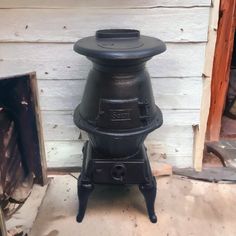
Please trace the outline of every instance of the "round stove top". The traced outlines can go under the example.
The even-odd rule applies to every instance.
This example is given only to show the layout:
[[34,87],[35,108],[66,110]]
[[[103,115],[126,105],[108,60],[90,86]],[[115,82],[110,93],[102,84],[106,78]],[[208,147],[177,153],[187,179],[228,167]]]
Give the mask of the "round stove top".
[[78,53],[89,57],[103,59],[138,59],[150,57],[161,53],[166,50],[166,46],[164,42],[159,39],[152,37],[140,35],[140,33],[138,30],[126,29],[108,29],[106,30],[101,30],[97,31],[95,36],[86,37],[77,41],[74,46],[74,50]]

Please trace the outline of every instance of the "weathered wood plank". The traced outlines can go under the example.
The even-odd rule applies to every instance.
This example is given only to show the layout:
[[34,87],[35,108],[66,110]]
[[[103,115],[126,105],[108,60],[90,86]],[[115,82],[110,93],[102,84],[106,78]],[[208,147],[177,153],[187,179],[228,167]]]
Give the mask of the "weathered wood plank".
[[155,36],[167,42],[207,42],[208,21],[209,15],[209,8],[202,8],[165,8],[143,9],[56,9],[14,9],[0,9],[1,20],[2,28],[0,32],[0,42],[55,42],[59,43],[64,42],[74,42],[80,38],[93,35],[97,29],[111,28],[134,28],[140,30],[145,35]]
[[[82,79],[86,78],[91,64],[85,57],[81,56],[73,51],[73,44],[52,44],[42,43],[44,44],[36,43],[0,43],[0,76],[4,77],[14,74],[20,74],[33,71],[37,71],[37,78],[42,79]],[[182,44],[167,44],[167,51],[162,54],[155,57],[149,62],[147,64],[151,77],[175,77],[202,76],[204,61],[203,59],[205,54],[205,43],[184,43]]]
[[[192,167],[192,138],[187,138],[179,137],[176,143],[176,138],[169,138],[165,140],[161,141],[155,140],[147,140],[146,145],[148,148],[149,155],[152,160],[157,160],[168,163],[173,164],[175,167],[176,165],[180,168],[187,167]],[[84,142],[80,141],[47,141],[45,142],[47,157],[47,162],[48,168],[69,167],[77,166],[81,166],[82,162],[82,147]]]
[[47,164],[48,168],[69,167],[78,166],[82,166],[82,148],[84,143],[81,141],[71,142],[73,141],[62,141],[56,142],[50,141],[52,142],[45,142],[46,151],[47,157]]
[[[46,141],[66,141],[82,139],[81,138],[80,130],[74,125],[72,112],[68,111],[69,112],[61,111],[46,111],[42,112],[44,136]],[[163,110],[163,115],[164,123],[162,127],[150,135],[151,139],[156,136],[159,139],[164,139],[167,137],[179,137],[179,136],[192,138],[193,136],[192,125],[199,122],[199,110],[189,110],[185,111],[175,110]]]
[[177,163],[179,158],[183,156],[191,156],[190,160],[189,159],[188,163],[189,165],[189,160],[192,165],[192,158],[193,136],[193,132],[191,127],[186,125],[185,130],[185,132],[183,128],[180,132],[174,132],[177,130],[169,130],[169,132],[167,128],[167,134],[165,135],[159,136],[159,135],[162,131],[166,129],[164,126],[156,130],[147,136],[147,138],[145,142],[147,146],[149,149],[150,156],[158,160],[163,160],[170,159]]
[[0,8],[54,8],[52,9],[59,8],[76,8],[87,7],[110,8],[133,8],[150,7],[148,8],[157,7],[191,7],[202,6],[207,7],[211,6],[211,0],[197,0],[199,1],[193,0],[128,0],[130,1],[124,0],[117,1],[103,0],[73,0],[39,0],[41,1],[35,0],[1,0],[0,4]]
[[43,123],[43,128],[45,136],[44,136],[45,141],[53,141],[59,140],[57,141],[65,140],[69,141],[76,140],[80,139],[80,129],[79,129],[74,125],[72,112],[68,113],[58,111],[52,112],[44,112],[42,113]]
[[31,73],[30,76],[30,85],[32,92],[32,99],[31,97],[32,102],[34,105],[35,118],[36,126],[38,137],[40,161],[42,170],[42,183],[45,184],[47,183],[47,167],[45,150],[44,141],[44,136],[42,128],[42,121],[40,108],[39,103],[39,93],[38,89],[37,78],[35,73]]
[[216,40],[217,36],[217,32],[219,15],[219,10],[220,0],[212,0],[213,7],[211,10],[209,24],[208,42],[206,46],[205,61],[204,70],[203,74],[204,74],[202,95],[202,99],[200,113],[200,123],[198,127],[197,125],[195,129],[194,142],[194,152],[193,150],[194,166],[195,170],[200,171],[202,167],[203,152],[205,141],[207,127],[207,123],[209,111],[210,104],[211,90],[211,80],[213,64]]
[[[200,77],[195,77],[193,78],[160,78],[152,79],[152,84],[154,96],[157,104],[163,109],[200,109],[200,104],[202,85],[202,81]],[[81,100],[86,80],[38,80],[39,89],[41,110],[74,110],[75,108]]]

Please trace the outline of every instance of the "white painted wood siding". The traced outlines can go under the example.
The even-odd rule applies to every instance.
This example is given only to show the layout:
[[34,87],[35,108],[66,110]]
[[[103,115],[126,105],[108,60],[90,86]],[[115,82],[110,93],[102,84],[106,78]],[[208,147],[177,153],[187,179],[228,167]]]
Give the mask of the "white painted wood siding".
[[[196,8],[181,8],[177,10],[173,8],[134,9],[104,9],[100,8],[96,9],[92,8],[78,9],[13,9],[0,9],[1,23],[7,28],[3,31],[0,31],[0,37],[1,41],[42,42],[74,42],[80,38],[92,35],[97,29],[110,28],[116,28],[119,24],[119,28],[134,28],[140,30],[145,34],[156,36],[167,42],[197,42],[201,41],[205,42],[207,38],[208,17],[209,9],[204,7]],[[16,17],[21,20],[16,22]]]
[[72,166],[81,163],[81,150],[84,138],[79,130],[74,126],[72,116],[75,106],[80,102],[85,83],[85,79],[91,66],[90,62],[84,57],[73,52],[73,44],[77,39],[93,34],[97,29],[106,28],[137,28],[144,34],[160,38],[167,43],[167,52],[155,57],[147,64],[152,80],[154,96],[157,104],[163,109],[164,119],[163,126],[149,135],[146,143],[152,158],[168,162],[178,167],[187,167],[192,166],[193,137],[192,124],[199,124],[199,113],[202,89],[202,76],[207,38],[209,12],[211,8],[211,0],[143,0],[119,1],[97,0],[88,1],[82,0],[44,0],[40,1],[32,0],[15,0],[11,1],[0,0],[0,18],[1,22],[0,39],[0,76],[5,76],[33,71],[37,72],[45,142],[49,167]]

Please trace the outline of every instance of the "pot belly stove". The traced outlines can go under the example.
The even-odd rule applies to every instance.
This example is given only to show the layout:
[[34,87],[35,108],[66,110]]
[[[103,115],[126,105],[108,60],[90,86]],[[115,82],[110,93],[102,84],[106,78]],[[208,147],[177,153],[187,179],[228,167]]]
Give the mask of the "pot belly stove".
[[144,197],[151,222],[155,223],[157,220],[154,209],[154,205],[156,194],[156,180],[152,175],[144,141],[148,134],[162,125],[162,114],[159,108],[155,104],[149,75],[145,67],[145,63],[154,56],[163,52],[167,49],[165,45],[161,40],[151,37],[140,35],[140,31],[125,29],[114,29],[110,30],[100,30],[96,32],[96,36],[83,38],[74,44],[74,50],[78,53],[86,56],[89,60],[93,62],[93,67],[89,74],[81,103],[76,109],[74,113],[74,121],[77,126],[88,133],[89,139],[85,144],[83,150],[83,164],[81,174],[78,181],[79,210],[76,221],[81,222],[84,216],[89,196],[93,190],[95,184],[105,184],[120,185],[137,184]]

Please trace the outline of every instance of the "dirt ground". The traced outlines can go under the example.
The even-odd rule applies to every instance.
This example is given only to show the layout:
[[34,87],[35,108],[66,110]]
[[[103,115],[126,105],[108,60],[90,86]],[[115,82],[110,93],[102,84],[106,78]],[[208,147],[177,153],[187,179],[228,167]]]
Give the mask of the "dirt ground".
[[151,224],[147,216],[144,200],[137,187],[120,187],[96,186],[95,190],[89,200],[87,211],[84,219],[82,223],[78,224],[75,219],[78,205],[76,190],[77,180],[69,175],[66,176],[57,176],[51,181],[31,232],[29,236],[72,236],[76,235],[83,236],[143,236],[151,236],[155,235],[166,236],[215,236],[219,235],[236,236],[236,185],[230,184],[220,184],[195,181],[174,176],[170,177],[162,177],[158,179],[158,192],[156,202],[156,210],[158,217],[158,224]]

